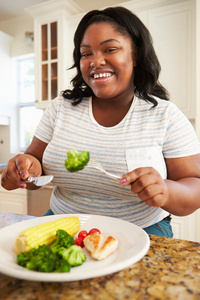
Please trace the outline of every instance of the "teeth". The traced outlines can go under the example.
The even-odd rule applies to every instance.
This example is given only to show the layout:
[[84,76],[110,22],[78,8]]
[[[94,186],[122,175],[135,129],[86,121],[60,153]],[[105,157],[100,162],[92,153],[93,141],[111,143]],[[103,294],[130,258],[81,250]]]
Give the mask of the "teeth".
[[112,74],[110,73],[101,73],[99,74],[94,74],[94,78],[96,79],[100,78],[104,78],[112,76]]

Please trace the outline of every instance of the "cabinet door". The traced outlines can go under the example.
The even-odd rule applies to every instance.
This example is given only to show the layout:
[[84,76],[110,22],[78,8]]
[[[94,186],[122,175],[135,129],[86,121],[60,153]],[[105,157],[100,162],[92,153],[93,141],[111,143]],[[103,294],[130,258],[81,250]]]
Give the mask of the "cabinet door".
[[15,213],[22,214],[27,214],[27,192],[28,191],[19,189],[19,190],[8,191],[0,187],[0,211]]
[[72,64],[72,59],[73,39],[71,36],[71,27],[70,23],[81,18],[79,14],[84,11],[72,1],[56,0],[46,1],[46,2],[34,5],[26,9],[26,12],[30,14],[34,19],[34,33],[35,55],[35,70],[36,80],[35,84],[36,92],[36,107],[44,110],[59,93],[63,90],[67,88],[69,78],[69,84],[71,80],[71,75],[66,75],[68,68],[70,68]]
[[153,9],[149,11],[149,28],[152,35],[155,48],[157,54],[162,68],[160,79],[161,83],[166,87],[170,94],[170,100],[176,104],[189,119],[195,118],[195,49],[195,7],[191,1],[186,1],[172,4]]
[[174,238],[177,238],[191,241],[200,242],[200,237],[198,234],[198,225],[199,215],[198,217],[199,212],[197,211],[192,214],[188,216],[180,217],[176,216],[172,216],[172,227],[174,235]]
[[40,29],[41,31],[41,53],[40,58],[41,56],[40,66],[41,80],[40,84],[41,88],[41,95],[39,101],[48,101],[53,99],[57,96],[58,88],[58,79],[57,75],[58,61],[57,38],[57,21],[53,21],[55,22],[50,22],[46,24],[42,24]]
[[142,0],[140,1],[127,1],[125,5],[128,9],[132,10],[142,20],[149,30],[152,36],[155,50],[161,65],[160,81],[169,92],[170,94],[170,100],[176,104],[186,116],[188,119],[193,120],[196,118],[196,95],[195,91],[196,85],[196,65],[195,61],[196,53],[196,34],[195,36],[196,28],[196,14],[195,1],[190,0],[186,1],[172,1],[168,0],[164,1],[149,0],[149,1]]
[[36,107],[42,109],[46,108],[51,101],[57,96],[58,92],[58,61],[59,57],[58,52],[59,54],[58,47],[58,20],[53,19],[55,20],[43,22],[37,22],[35,27],[36,35],[36,41],[37,45],[35,58],[36,66]]
[[58,84],[57,71],[58,58],[57,43],[57,22],[52,22],[47,24],[43,24],[41,27],[41,64],[42,82],[42,86],[41,84],[42,90],[42,101],[50,100],[54,99],[57,95]]

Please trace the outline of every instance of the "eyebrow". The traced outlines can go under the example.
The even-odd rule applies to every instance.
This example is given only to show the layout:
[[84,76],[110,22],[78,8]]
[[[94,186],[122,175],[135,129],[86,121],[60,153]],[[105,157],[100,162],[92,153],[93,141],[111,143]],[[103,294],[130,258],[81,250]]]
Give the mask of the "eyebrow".
[[[109,42],[113,41],[117,41],[115,42],[120,43],[118,40],[114,39],[110,39],[103,41],[99,44],[102,45]],[[90,47],[90,45],[84,44],[80,46],[80,48],[85,47],[91,48]]]

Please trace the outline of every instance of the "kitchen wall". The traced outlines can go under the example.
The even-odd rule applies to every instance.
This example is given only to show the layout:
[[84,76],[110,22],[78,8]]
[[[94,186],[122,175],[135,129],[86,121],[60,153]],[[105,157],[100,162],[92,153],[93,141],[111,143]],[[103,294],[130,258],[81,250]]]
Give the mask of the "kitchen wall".
[[11,46],[10,53],[11,57],[28,54],[34,52],[34,48],[32,44],[27,44],[25,41],[25,32],[33,32],[34,28],[34,23],[33,18],[28,15],[24,15],[26,16],[22,16],[10,19],[9,20],[0,22],[0,31],[2,31],[13,37],[13,41],[11,42]]

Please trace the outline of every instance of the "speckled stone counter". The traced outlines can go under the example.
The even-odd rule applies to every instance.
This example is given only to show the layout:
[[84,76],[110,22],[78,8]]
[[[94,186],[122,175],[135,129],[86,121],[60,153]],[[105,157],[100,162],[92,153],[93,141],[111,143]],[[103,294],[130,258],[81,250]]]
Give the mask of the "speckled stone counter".
[[[109,275],[92,279],[72,282],[54,282],[56,283],[26,281],[6,276],[0,273],[0,299],[5,300],[24,300],[57,300],[92,299],[99,300],[120,299],[118,300],[127,299],[144,300],[148,299],[153,300],[165,299],[170,300],[196,300],[200,299],[200,243],[191,242],[182,240],[159,237],[151,235],[150,240],[151,242],[149,251],[139,262],[119,272]],[[0,213],[0,228],[31,217],[13,214]]]

